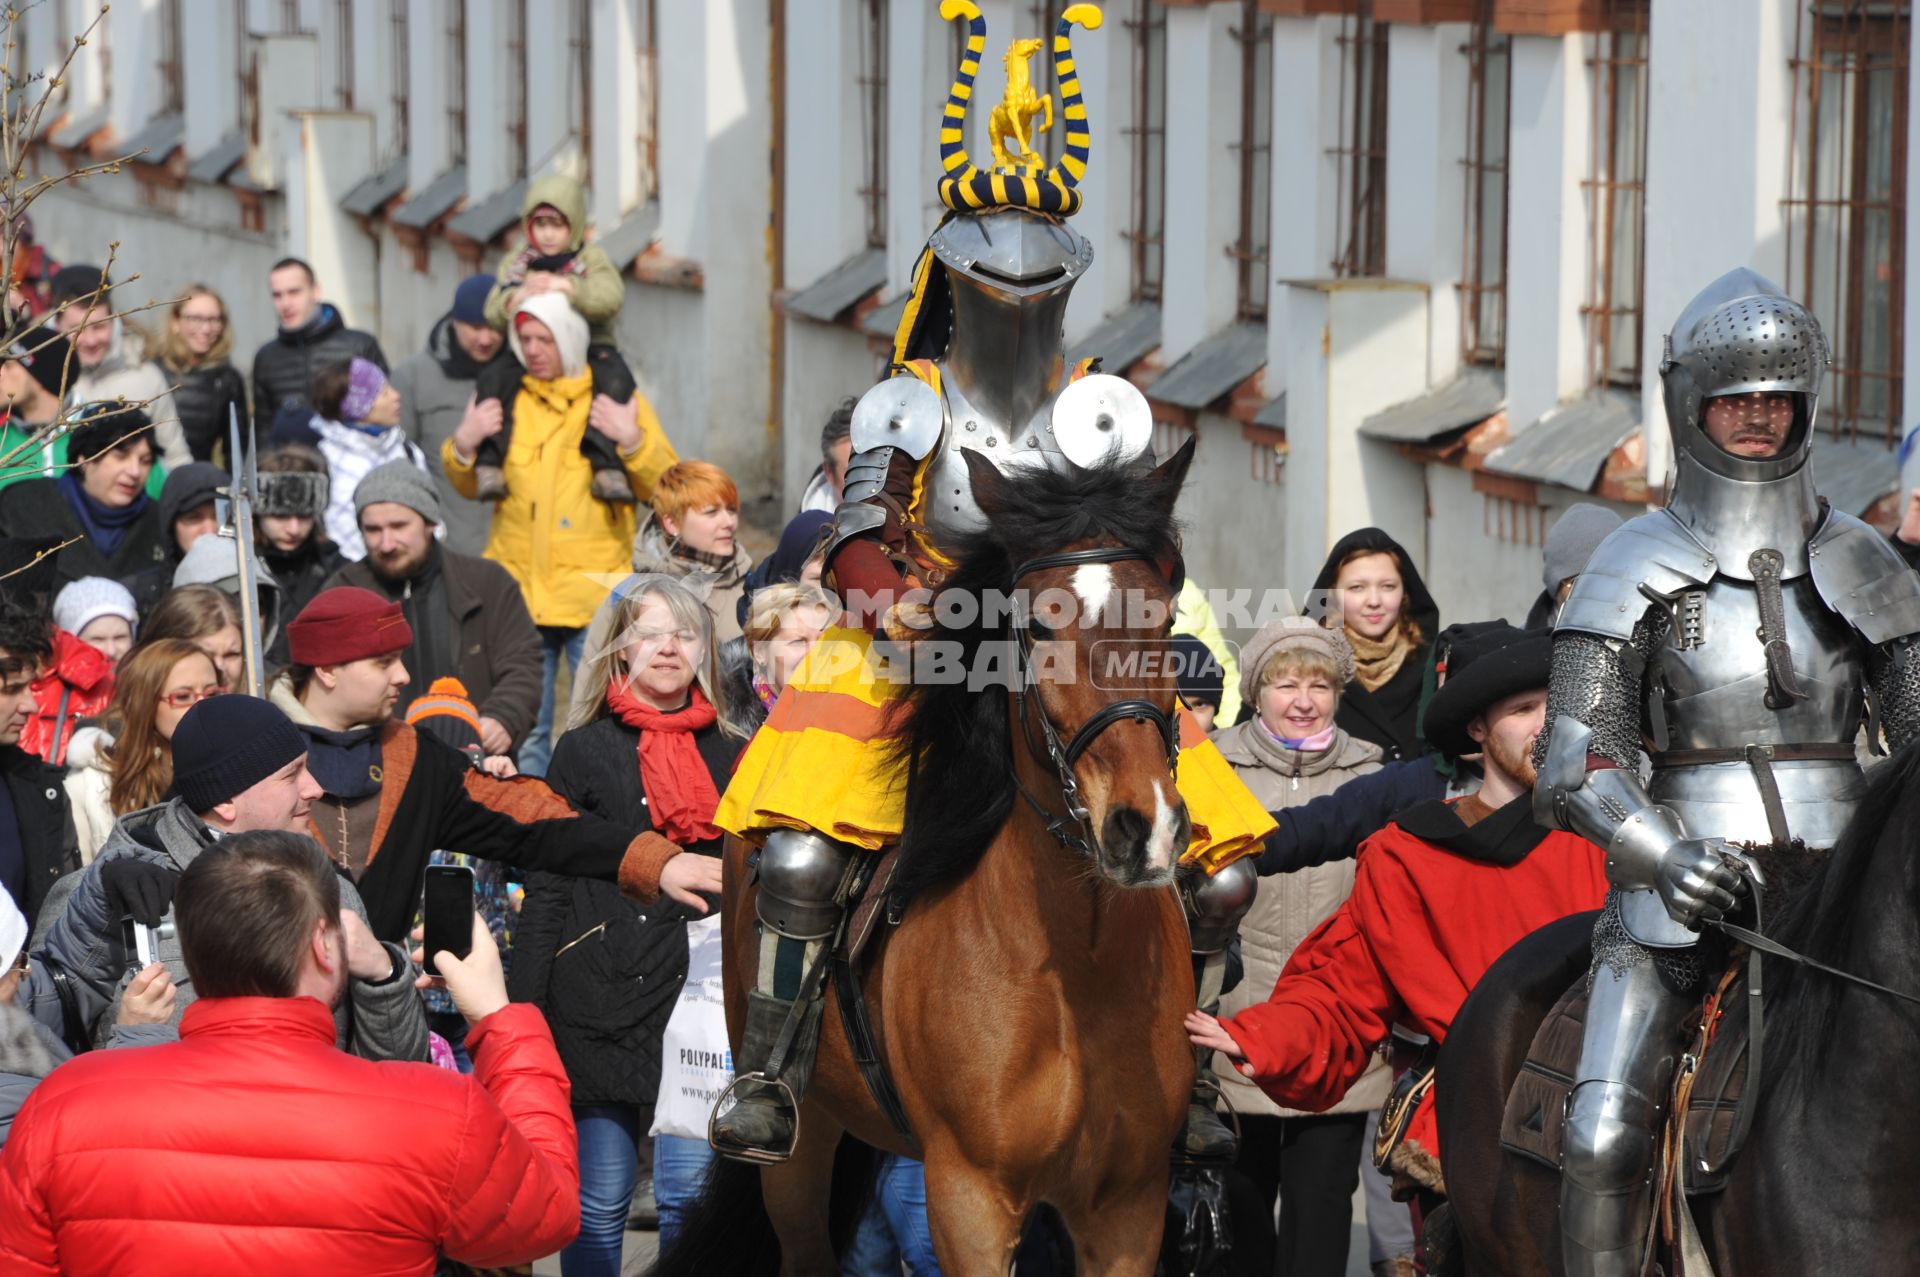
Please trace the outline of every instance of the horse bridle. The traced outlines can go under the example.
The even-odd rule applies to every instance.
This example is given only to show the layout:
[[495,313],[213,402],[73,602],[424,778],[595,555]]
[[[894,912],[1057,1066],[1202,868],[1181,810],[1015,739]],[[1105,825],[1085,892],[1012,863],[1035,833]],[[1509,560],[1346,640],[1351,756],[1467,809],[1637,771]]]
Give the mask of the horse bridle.
[[[1039,722],[1042,748],[1035,749],[1027,706],[1027,691],[1034,644],[1028,614],[1015,626],[1018,659],[1015,675],[1016,715],[1031,752],[1044,753],[1054,767],[1068,810],[1057,816],[1015,779],[1016,790],[1047,824],[1048,833],[1062,846],[1092,857],[1094,850],[1089,811],[1082,800],[1072,767],[1105,729],[1121,721],[1151,722],[1161,735],[1171,773],[1177,774],[1178,718],[1145,699],[1131,698],[1108,703],[1083,722],[1064,743],[1042,704],[1031,717]],[[1053,553],[1021,562],[1013,571],[1013,585],[1033,573],[1047,569],[1124,562],[1147,562],[1166,575],[1170,588],[1177,596],[1185,571],[1176,551],[1170,568],[1149,554],[1127,547],[1104,547]]]

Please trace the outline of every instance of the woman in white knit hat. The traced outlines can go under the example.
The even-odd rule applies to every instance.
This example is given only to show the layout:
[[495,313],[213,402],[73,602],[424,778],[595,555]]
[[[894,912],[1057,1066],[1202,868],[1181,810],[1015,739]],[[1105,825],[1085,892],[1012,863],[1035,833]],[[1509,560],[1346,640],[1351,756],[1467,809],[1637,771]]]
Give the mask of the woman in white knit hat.
[[85,577],[69,583],[58,592],[53,607],[53,618],[58,628],[71,634],[98,651],[115,665],[132,646],[137,633],[138,615],[134,597],[126,587],[111,579],[102,577]]
[[[1291,616],[1263,627],[1240,653],[1240,694],[1254,716],[1211,737],[1238,776],[1270,811],[1303,804],[1381,766],[1381,747],[1352,737],[1333,722],[1344,690],[1355,674],[1355,656],[1343,631]],[[1303,1274],[1344,1274],[1351,1223],[1351,1199],[1358,1177],[1367,1114],[1384,1100],[1390,1077],[1378,1062],[1341,1103],[1323,1115],[1282,1110],[1233,1068],[1218,1069],[1217,1077],[1244,1130],[1237,1168],[1258,1186],[1266,1203],[1281,1202],[1277,1254],[1259,1270]],[[1222,1000],[1223,1015],[1266,998],[1294,947],[1345,900],[1354,885],[1354,861],[1341,860],[1295,873],[1261,878],[1254,903],[1239,927],[1246,975]],[[1250,1228],[1240,1230],[1235,1242],[1263,1249]]]

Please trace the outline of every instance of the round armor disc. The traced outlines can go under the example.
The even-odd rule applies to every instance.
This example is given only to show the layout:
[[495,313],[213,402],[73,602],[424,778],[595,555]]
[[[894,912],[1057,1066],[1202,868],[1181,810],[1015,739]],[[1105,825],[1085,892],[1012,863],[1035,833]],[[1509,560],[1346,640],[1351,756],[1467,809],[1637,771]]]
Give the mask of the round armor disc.
[[1091,466],[1114,454],[1122,461],[1145,454],[1151,445],[1153,423],[1151,411],[1142,392],[1128,381],[1109,374],[1091,374],[1071,383],[1058,395],[1052,411],[1052,428],[1058,449],[1076,465]]

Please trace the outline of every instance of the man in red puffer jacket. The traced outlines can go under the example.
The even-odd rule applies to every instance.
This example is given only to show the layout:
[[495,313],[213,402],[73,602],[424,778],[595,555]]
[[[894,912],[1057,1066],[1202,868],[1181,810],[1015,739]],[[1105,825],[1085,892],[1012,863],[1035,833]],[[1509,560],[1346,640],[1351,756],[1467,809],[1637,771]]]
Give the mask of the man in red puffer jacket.
[[478,1267],[522,1264],[562,1248],[579,1230],[579,1181],[569,1088],[545,1020],[531,1004],[508,1004],[497,948],[476,914],[471,956],[434,955],[453,1000],[471,1024],[472,1077],[421,1064],[365,1061],[337,1051],[331,1010],[347,980],[336,871],[315,842],[300,834],[261,830],[224,838],[199,855],[178,881],[174,904],[183,960],[200,997],[185,1013],[177,1044],[86,1054],[52,1072],[22,1108],[0,1159],[0,1270],[6,1273],[204,1277],[256,1273],[432,1274],[438,1253]]

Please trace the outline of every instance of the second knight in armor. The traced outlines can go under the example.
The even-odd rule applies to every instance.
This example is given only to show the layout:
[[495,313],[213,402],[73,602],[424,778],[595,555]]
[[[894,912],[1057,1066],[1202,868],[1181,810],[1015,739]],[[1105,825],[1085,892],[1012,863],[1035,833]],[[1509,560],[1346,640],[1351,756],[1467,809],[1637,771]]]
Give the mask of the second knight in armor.
[[1736,270],[1704,289],[1675,321],[1660,370],[1677,471],[1666,508],[1629,521],[1604,541],[1576,581],[1556,624],[1547,724],[1536,745],[1536,811],[1542,822],[1582,834],[1605,849],[1611,891],[1597,927],[1585,1037],[1567,1120],[1560,1221],[1568,1277],[1637,1276],[1652,1209],[1649,1182],[1683,1018],[1700,993],[1699,926],[1731,912],[1753,878],[1789,878],[1810,854],[1834,845],[1865,785],[1854,744],[1864,723],[1870,744],[1903,745],[1920,727],[1920,582],[1876,531],[1818,498],[1808,462],[1828,347],[1813,314],[1751,271]]

